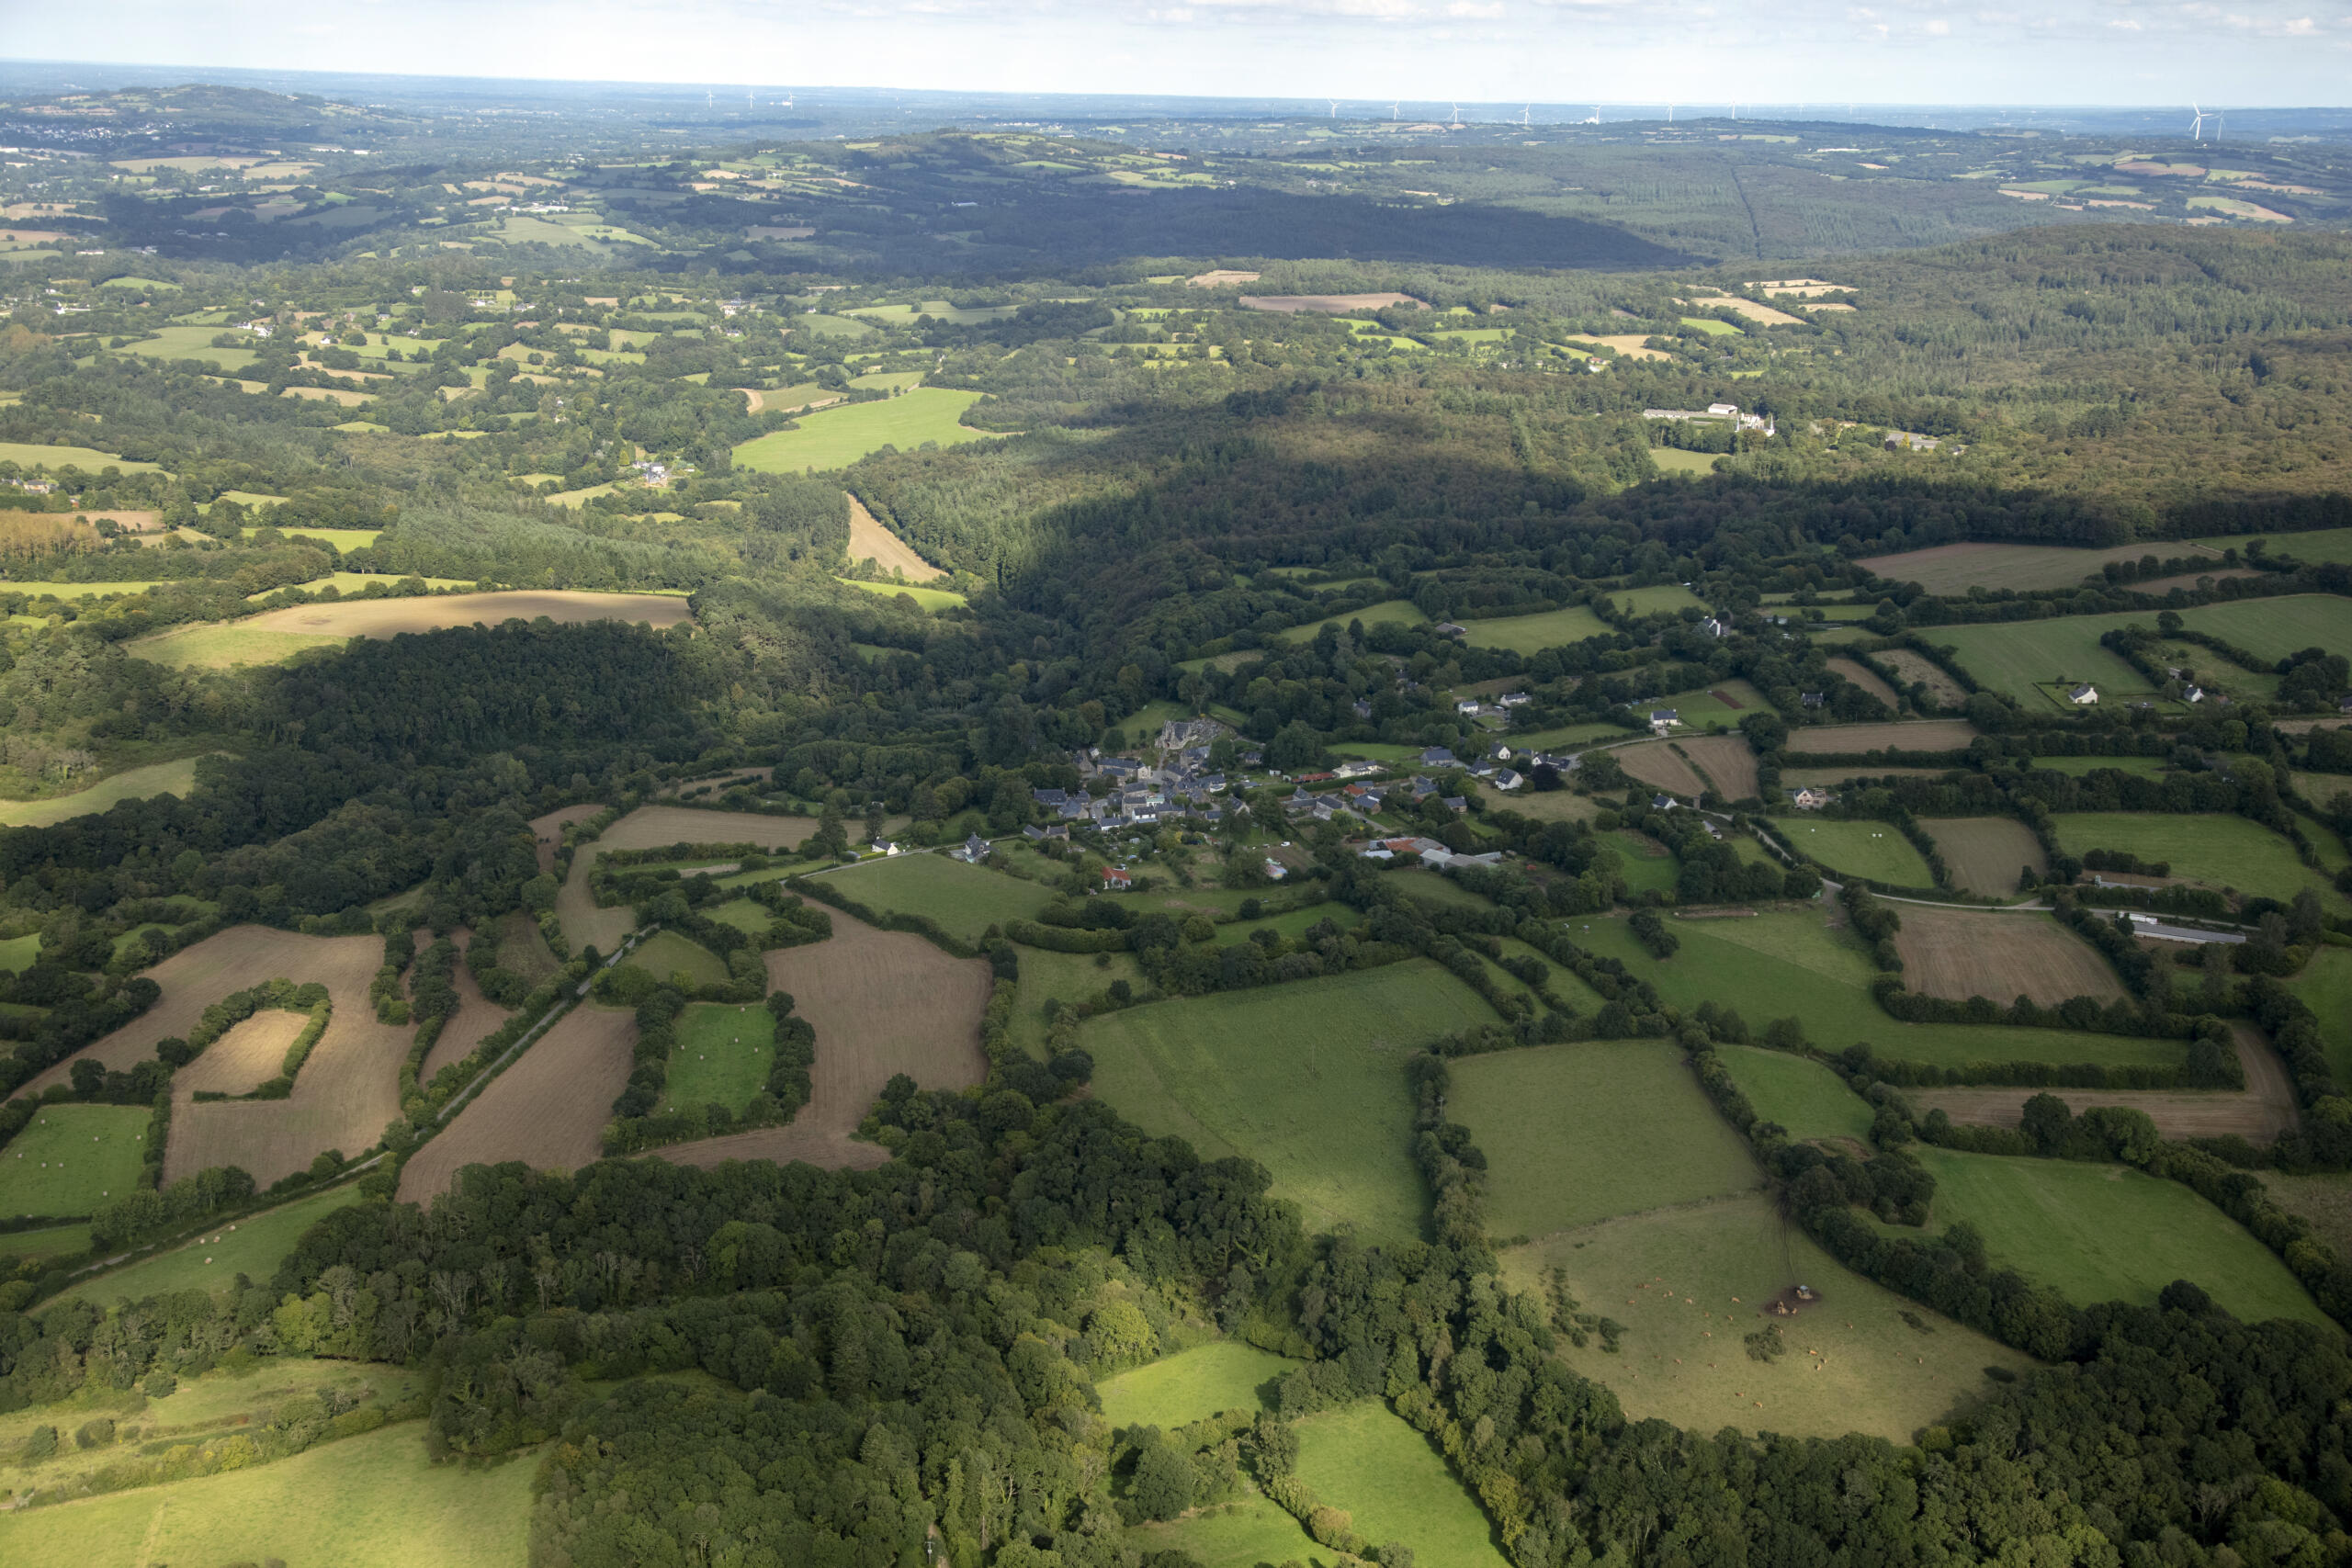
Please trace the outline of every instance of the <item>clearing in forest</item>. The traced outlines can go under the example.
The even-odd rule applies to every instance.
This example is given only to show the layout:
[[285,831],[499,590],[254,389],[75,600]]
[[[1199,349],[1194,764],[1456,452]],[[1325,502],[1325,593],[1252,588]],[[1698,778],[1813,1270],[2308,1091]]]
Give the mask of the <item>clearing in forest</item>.
[[[1581,1348],[1563,1337],[1557,1352],[1573,1370],[1610,1387],[1631,1419],[1661,1419],[1695,1431],[1735,1430],[1830,1438],[1856,1431],[1900,1443],[1987,1388],[1985,1367],[2021,1371],[2034,1364],[2021,1354],[1847,1270],[1779,1214],[1766,1194],[1744,1194],[1716,1202],[1636,1214],[1560,1235],[1503,1255],[1505,1282],[1546,1299],[1546,1270],[1557,1267],[1580,1310],[1624,1325],[1620,1349],[1611,1355],[1595,1336]],[[1764,1316],[1764,1304],[1798,1283],[1821,1298],[1789,1319]],[[1764,1362],[1748,1356],[1746,1338],[1778,1325],[1782,1353]]]
[[854,494],[846,494],[850,519],[849,558],[854,562],[870,559],[882,572],[897,571],[911,582],[927,582],[948,574],[923,559],[914,549],[876,519]]
[[1468,1127],[1487,1161],[1487,1226],[1497,1238],[1540,1236],[1611,1216],[1745,1190],[1756,1187],[1759,1176],[1744,1143],[1710,1104],[1676,1045],[1652,1041],[1594,1041],[1517,1049],[1460,1058],[1453,1063],[1448,1116]]
[[1409,600],[1397,599],[1380,602],[1311,624],[1292,627],[1276,634],[1275,640],[1284,644],[1313,642],[1326,624],[1343,633],[1351,623],[1361,621],[1367,628],[1382,623],[1418,625],[1427,621],[1425,614]]
[[1428,1201],[1411,1156],[1412,1103],[1404,1068],[1409,1054],[1440,1037],[1496,1018],[1485,1000],[1429,960],[1416,959],[1371,970],[1134,1007],[1086,1021],[1079,1038],[1094,1057],[1093,1092],[1153,1135],[1182,1135],[1204,1160],[1247,1155],[1272,1173],[1274,1195],[1299,1202],[1310,1231],[1351,1221],[1367,1241],[1405,1242],[1420,1236]]
[[707,1167],[730,1159],[800,1160],[828,1168],[873,1168],[889,1157],[879,1145],[854,1141],[854,1133],[892,1077],[903,1072],[923,1089],[959,1089],[979,1085],[987,1071],[978,1032],[994,980],[985,961],[955,958],[922,937],[880,930],[837,910],[831,912],[835,935],[824,942],[766,953],[771,987],[794,996],[797,1013],[817,1032],[811,1100],[788,1124],[669,1146],[656,1153],[679,1163]]
[[1261,1398],[1260,1390],[1302,1363],[1238,1340],[1218,1340],[1186,1349],[1097,1382],[1104,1419],[1115,1427],[1145,1424],[1168,1429],[1227,1411],[1274,1408],[1273,1404]]
[[0,827],[44,827],[76,817],[107,811],[119,801],[168,795],[185,798],[193,787],[198,759],[193,757],[124,770],[74,793],[36,800],[0,800]]
[[577,1169],[602,1156],[602,1133],[631,1069],[636,1027],[633,1010],[582,1002],[560,1020],[411,1157],[401,1170],[399,1201],[424,1202],[448,1190],[458,1169],[469,1165],[520,1160],[538,1169]]
[[1922,819],[1920,824],[1932,839],[1955,886],[1967,892],[1996,898],[2018,894],[2021,873],[2030,868],[2038,874],[2047,871],[2047,858],[2039,840],[2023,823],[2008,816]]
[[1935,908],[1907,904],[1900,908],[1902,925],[1894,939],[1909,990],[1958,1002],[1980,996],[2005,1007],[2021,994],[2044,1006],[2053,1006],[2076,996],[2089,996],[2103,1003],[2125,998],[2124,987],[2102,955],[2050,915]]
[[826,410],[801,417],[796,429],[774,431],[739,445],[732,454],[736,467],[769,473],[831,470],[845,468],[887,445],[909,451],[931,442],[942,446],[1000,437],[1001,433],[981,430],[961,423],[962,415],[983,396],[979,392],[924,387],[913,389],[899,396]]
[[1357,1533],[1374,1542],[1409,1542],[1417,1562],[1437,1568],[1506,1568],[1507,1561],[1492,1541],[1488,1519],[1435,1444],[1382,1401],[1373,1398],[1296,1422],[1299,1446],[1296,1472],[1326,1506],[1348,1511]]

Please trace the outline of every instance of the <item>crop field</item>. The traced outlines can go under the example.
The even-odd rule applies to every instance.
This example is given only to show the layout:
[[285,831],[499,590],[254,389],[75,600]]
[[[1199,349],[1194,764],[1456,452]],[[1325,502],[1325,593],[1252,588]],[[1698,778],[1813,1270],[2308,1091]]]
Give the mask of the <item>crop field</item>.
[[1963,593],[1972,586],[2024,591],[2070,587],[2100,573],[2109,561],[2134,561],[2151,552],[2163,556],[2179,553],[2175,547],[2141,544],[2100,549],[1997,543],[1960,543],[1861,559],[1857,563],[1887,581],[1917,582],[1935,595]]
[[845,896],[880,910],[925,915],[965,942],[976,942],[989,925],[1035,918],[1056,896],[1043,886],[937,854],[910,854],[873,861],[827,875],[828,882]]
[[729,1159],[803,1160],[819,1166],[872,1168],[888,1157],[878,1145],[854,1142],[854,1132],[892,1076],[904,1072],[922,1088],[954,1089],[977,1086],[986,1075],[978,1032],[994,980],[985,961],[956,959],[920,936],[881,930],[833,910],[834,936],[823,942],[774,951],[765,955],[771,987],[792,994],[797,1015],[809,1021],[817,1034],[811,1100],[788,1124],[671,1146],[661,1156],[707,1168]]
[[912,582],[922,583],[946,574],[922,558],[912,547],[879,522],[854,494],[848,498],[850,519],[849,558],[854,561],[870,559],[883,571],[897,570]]
[[146,1108],[61,1103],[44,1107],[0,1153],[0,1217],[88,1215],[112,1198],[127,1195],[137,1186],[150,1112]]
[[220,1562],[275,1560],[308,1564],[363,1562],[385,1568],[513,1568],[526,1561],[534,1464],[526,1459],[481,1469],[428,1461],[422,1422],[401,1422],[266,1465],[0,1516],[0,1557],[17,1568],[88,1568],[93,1562]]
[[1347,1510],[1357,1532],[1376,1542],[1399,1541],[1412,1548],[1416,1563],[1436,1568],[1505,1568],[1507,1561],[1490,1539],[1490,1526],[1475,1498],[1455,1476],[1439,1449],[1380,1400],[1367,1400],[1299,1421],[1297,1472],[1327,1506]]
[[715,953],[674,931],[661,931],[641,942],[631,953],[627,964],[662,980],[683,973],[696,986],[722,984],[729,978],[725,964]]
[[247,1094],[280,1072],[286,1051],[307,1025],[306,1014],[273,1009],[260,1010],[234,1026],[208,1047],[203,1055],[173,1075],[174,1096],[187,1099],[198,1091],[237,1095]]
[[1788,751],[1833,756],[1861,756],[1873,750],[1896,750],[1939,751],[1963,750],[1979,734],[1973,726],[1962,719],[1928,719],[1894,723],[1792,728],[1787,748]]
[[2148,862],[2168,863],[2174,878],[2285,901],[2308,886],[2334,906],[2342,902],[2320,874],[2301,864],[2289,840],[2251,820],[2237,816],[2118,812],[2054,814],[2052,819],[2061,848],[2075,855],[2095,848],[2127,851]]
[[1593,1042],[1525,1048],[1465,1057],[1453,1063],[1449,1116],[1467,1126],[1488,1161],[1487,1227],[1498,1238],[1538,1236],[1616,1215],[1748,1190],[1759,1179],[1744,1142],[1712,1107],[1675,1045],[1652,1041]]
[[695,1004],[684,1010],[676,1023],[677,1043],[669,1064],[665,1109],[719,1104],[737,1114],[763,1086],[774,1062],[774,1017],[764,1007],[744,1004]]
[[2022,994],[2047,1007],[2077,996],[2090,996],[2103,1002],[2125,998],[2124,987],[2102,955],[2050,915],[1967,911],[1907,905],[1901,908],[1902,928],[1894,937],[1908,989],[1961,1002],[1980,995],[2005,1006]]
[[1319,633],[1321,626],[1329,625],[1344,631],[1350,623],[1360,621],[1367,626],[1386,623],[1419,625],[1428,618],[1411,601],[1399,599],[1379,602],[1352,612],[1305,626],[1288,628],[1276,635],[1275,640],[1286,644],[1312,642]]
[[1996,897],[2016,894],[2021,872],[2030,867],[2038,874],[2047,871],[2047,859],[2038,840],[2021,821],[2005,817],[1923,819],[1920,825],[1936,844],[1955,886],[1967,892]]
[[735,447],[734,464],[759,472],[821,471],[845,468],[885,445],[910,451],[930,442],[944,446],[996,437],[997,434],[961,424],[961,415],[981,397],[976,392],[919,387],[898,397],[827,410],[802,417],[797,429],[771,432]]
[[1811,1058],[1776,1050],[1734,1044],[1718,1046],[1719,1057],[1758,1115],[1785,1128],[1792,1137],[1801,1140],[1865,1139],[1874,1118],[1873,1109],[1827,1066]]
[[510,619],[535,620],[543,616],[566,625],[613,619],[666,628],[690,620],[689,602],[682,595],[549,591],[522,591],[314,603],[266,612],[235,624],[255,630],[378,638],[478,623],[492,626]]
[[327,1214],[361,1201],[359,1183],[348,1182],[243,1218],[171,1249],[153,1254],[128,1265],[84,1279],[56,1299],[61,1302],[80,1300],[102,1307],[119,1300],[140,1300],[153,1295],[192,1289],[217,1291],[232,1287],[239,1274],[265,1282],[304,1234]]
[[[1611,1220],[1504,1254],[1504,1280],[1512,1289],[1542,1292],[1544,1269],[1557,1266],[1582,1308],[1627,1325],[1619,1353],[1560,1343],[1559,1355],[1572,1369],[1611,1388],[1631,1419],[1662,1419],[1696,1431],[1773,1432],[1826,1438],[1857,1431],[1900,1443],[1988,1388],[1984,1367],[2027,1370],[2030,1359],[1848,1270],[1776,1213],[1769,1195],[1744,1194],[1714,1202]],[[1799,1282],[1819,1292],[1819,1303],[1790,1320],[1763,1318],[1761,1305]],[[1747,1356],[1743,1337],[1771,1321],[1780,1321],[1788,1348],[1777,1360],[1763,1364]]]
[[1682,753],[1713,785],[1725,801],[1736,801],[1756,797],[1760,790],[1754,750],[1743,736],[1691,737],[1676,742]]
[[1583,604],[1533,615],[1465,622],[1464,641],[1468,646],[1506,649],[1526,655],[1611,633],[1612,629]]
[[2176,1042],[2046,1029],[1902,1022],[1883,1012],[1869,990],[1873,968],[1867,953],[1842,934],[1829,931],[1817,909],[1733,919],[1677,922],[1671,927],[1682,945],[1675,957],[1662,963],[1648,956],[1622,919],[1571,920],[1565,927],[1571,939],[1598,955],[1620,958],[1635,976],[1651,981],[1667,1003],[1688,1011],[1703,1000],[1729,998],[1753,1029],[1781,1016],[1800,1019],[1813,1045],[1833,1053],[1864,1041],[1886,1057],[1953,1066],[2021,1060],[2177,1066],[2184,1048]]
[[1689,761],[1665,739],[1644,741],[1612,749],[1611,754],[1629,777],[1659,790],[1693,800],[1705,789],[1705,782]]
[[1934,886],[1931,873],[1923,856],[1892,823],[1867,819],[1842,820],[1805,818],[1782,818],[1778,825],[1792,845],[1837,873],[1871,879],[1896,886],[1925,889]]
[[[797,847],[816,830],[815,818],[668,806],[646,806],[620,818],[574,854],[567,880],[559,891],[556,908],[564,934],[575,949],[593,944],[603,953],[610,953],[634,927],[634,913],[627,907],[599,908],[587,886],[594,863],[605,850],[644,850],[681,843],[755,843],[772,851]],[[551,864],[562,812],[534,821],[544,863]]]
[[1646,587],[1609,591],[1607,597],[1621,610],[1634,616],[1690,608],[1703,608],[1703,603],[1688,590],[1676,583]]
[[1864,665],[1852,658],[1831,658],[1826,661],[1827,668],[1884,704],[1892,710],[1900,711],[1900,695],[1883,678]]
[[1225,1411],[1272,1408],[1258,1391],[1301,1363],[1237,1340],[1218,1340],[1189,1348],[1096,1383],[1104,1419],[1115,1427],[1144,1424],[1169,1429]]
[[1964,1218],[1983,1233],[1991,1259],[2057,1290],[2078,1305],[2116,1299],[2146,1306],[2175,1279],[2188,1279],[2206,1289],[2218,1303],[2249,1323],[2280,1316],[2325,1325],[2328,1321],[2279,1259],[2245,1230],[2185,1187],[2123,1166],[1967,1154],[1924,1146],[1917,1155],[1938,1182],[1929,1224],[1938,1228]]
[[1194,1511],[1170,1522],[1137,1525],[1122,1532],[1121,1543],[1146,1555],[1171,1551],[1183,1552],[1207,1568],[1259,1568],[1259,1564],[1325,1563],[1335,1558],[1313,1540],[1295,1517],[1261,1495]]
[[576,1169],[602,1156],[601,1133],[611,1118],[613,1102],[628,1081],[636,1031],[633,1010],[584,1001],[562,1017],[413,1155],[401,1170],[399,1201],[426,1202],[447,1190],[464,1166],[519,1159],[539,1169]]
[[[450,980],[459,1000],[458,1010],[446,1021],[421,1066],[421,1081],[429,1083],[443,1066],[464,1061],[482,1040],[510,1016],[509,1010],[500,1008],[482,994],[467,964],[461,961],[455,967]],[[524,928],[547,959],[544,974],[516,970],[534,981],[554,972],[556,965],[527,916],[511,917],[508,923]],[[460,931],[457,942],[461,953],[469,953],[472,942],[495,938],[475,937]],[[419,932],[415,948],[421,953],[432,943],[430,931]],[[502,955],[514,942],[499,944]]]
[[1494,1019],[1485,1000],[1425,959],[1367,971],[1137,1007],[1087,1021],[1079,1037],[1096,1060],[1093,1092],[1152,1134],[1185,1136],[1204,1160],[1246,1154],[1273,1175],[1275,1195],[1298,1201],[1312,1230],[1351,1221],[1367,1240],[1405,1241],[1419,1236],[1427,1201],[1409,1153],[1411,1102],[1403,1067],[1410,1052],[1439,1036]]
[[1968,694],[1950,674],[1925,656],[1906,649],[1884,649],[1874,655],[1878,661],[1894,669],[1906,684],[1924,684],[1935,703],[1955,706],[1963,705]]
[[168,795],[185,797],[194,784],[198,759],[192,757],[125,770],[73,794],[35,800],[0,801],[0,827],[43,827],[75,817],[108,810],[117,801]]

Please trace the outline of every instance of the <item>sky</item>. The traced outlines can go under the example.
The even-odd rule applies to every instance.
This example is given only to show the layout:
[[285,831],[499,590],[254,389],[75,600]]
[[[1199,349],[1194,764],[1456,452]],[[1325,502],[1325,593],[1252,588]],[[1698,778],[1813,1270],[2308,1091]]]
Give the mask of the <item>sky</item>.
[[1669,7],[1648,0],[0,0],[0,47],[15,59],[686,84],[889,86],[912,89],[1339,97],[1367,117],[1390,103],[1728,101],[2336,107],[2352,101],[2352,0],[1779,0],[1770,6],[1705,0]]

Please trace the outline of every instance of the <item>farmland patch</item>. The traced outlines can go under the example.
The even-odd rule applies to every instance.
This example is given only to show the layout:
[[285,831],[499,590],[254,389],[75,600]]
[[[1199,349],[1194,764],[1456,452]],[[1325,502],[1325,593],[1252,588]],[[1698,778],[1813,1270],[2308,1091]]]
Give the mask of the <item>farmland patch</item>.
[[852,898],[876,909],[925,916],[962,941],[977,942],[989,925],[1033,918],[1057,897],[1042,885],[937,854],[911,854],[876,860],[827,875],[828,884]]
[[1962,1001],[1979,995],[2005,1007],[2021,994],[2046,1007],[2077,996],[2090,996],[2103,1002],[2125,998],[2125,990],[2109,964],[2086,942],[2048,915],[1965,911],[1906,905],[1901,908],[1902,927],[1894,938],[1907,987],[1921,994]]
[[1996,898],[2017,893],[2021,873],[2030,868],[2038,875],[2047,871],[2047,858],[2040,842],[2022,822],[2005,817],[1928,818],[1920,824],[1934,841],[1956,886],[1968,892]]
[[601,1157],[601,1135],[629,1072],[636,1028],[633,1011],[585,1002],[574,1007],[412,1156],[401,1173],[400,1201],[427,1202],[448,1189],[464,1165],[520,1160],[537,1169],[577,1169]]
[[41,1108],[0,1153],[0,1219],[30,1216],[86,1216],[114,1199],[127,1196],[138,1186],[150,1114],[148,1108],[54,1103]]
[[1145,1424],[1170,1429],[1225,1411],[1272,1408],[1260,1395],[1261,1387],[1282,1377],[1300,1363],[1237,1340],[1219,1340],[1188,1348],[1096,1383],[1104,1419],[1115,1427]]

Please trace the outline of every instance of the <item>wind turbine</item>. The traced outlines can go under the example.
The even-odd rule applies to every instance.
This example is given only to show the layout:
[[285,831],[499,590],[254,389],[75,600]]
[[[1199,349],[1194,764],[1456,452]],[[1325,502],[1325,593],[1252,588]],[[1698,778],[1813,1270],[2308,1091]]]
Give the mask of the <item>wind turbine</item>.
[[1463,128],[1458,103],[1452,105],[1451,128],[1455,129]]
[[1674,120],[1675,106],[1670,104],[1668,107],[1668,121],[1672,124]]
[[1391,122],[1398,120],[1400,117],[1398,112],[1400,101],[1392,101],[1391,109]]
[[1336,100],[1326,100],[1329,107],[1329,118],[1336,119]]
[[2201,127],[2204,117],[2199,107],[2192,102],[2192,112],[2194,117],[2191,129],[2193,141],[2201,141]]
[[1528,128],[1531,124],[1530,115],[1532,108],[1532,105],[1523,105],[1521,116],[1519,122],[1522,128]]
[[1600,108],[1595,105],[1589,117],[1582,123],[1598,126],[1601,123]]

